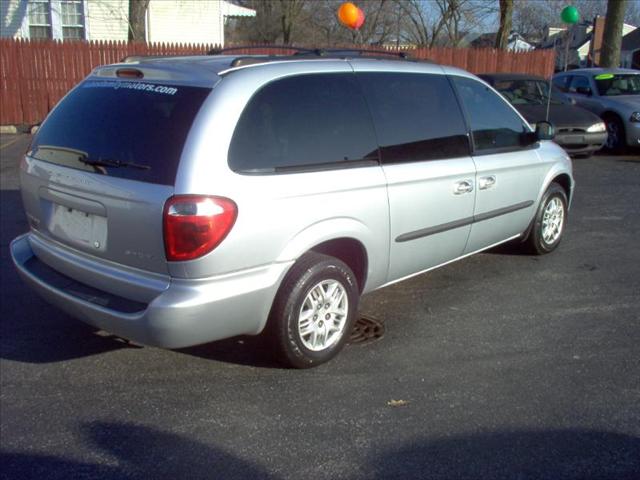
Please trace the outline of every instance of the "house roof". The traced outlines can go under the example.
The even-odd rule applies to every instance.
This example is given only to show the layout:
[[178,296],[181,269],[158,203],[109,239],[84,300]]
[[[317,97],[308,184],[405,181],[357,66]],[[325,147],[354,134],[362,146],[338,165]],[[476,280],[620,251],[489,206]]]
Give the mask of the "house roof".
[[244,7],[239,6],[224,0],[221,3],[221,8],[223,16],[248,17],[256,17],[256,11],[252,9]]
[[479,35],[469,43],[473,46],[478,47],[491,47],[495,46],[496,39],[497,33],[484,33]]
[[636,28],[636,29],[626,35],[622,38],[621,51],[634,51],[640,49],[640,28]]
[[[480,34],[470,41],[470,45],[474,47],[494,47],[496,42],[497,32],[493,32],[491,33],[486,33]],[[509,45],[517,43],[518,41],[530,45],[519,33],[513,31],[509,34],[508,41]]]

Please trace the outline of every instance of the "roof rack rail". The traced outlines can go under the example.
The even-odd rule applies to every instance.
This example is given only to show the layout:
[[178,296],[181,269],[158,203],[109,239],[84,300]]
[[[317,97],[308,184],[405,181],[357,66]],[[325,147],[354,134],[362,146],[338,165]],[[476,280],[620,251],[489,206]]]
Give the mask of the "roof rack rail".
[[146,60],[152,60],[160,58],[173,58],[189,56],[196,56],[199,54],[186,54],[166,55],[158,54],[140,55],[134,54],[136,55],[129,55],[121,59],[119,63],[129,63],[138,62]]
[[254,45],[248,46],[240,46],[221,48],[215,48],[208,51],[206,55],[221,55],[219,54],[240,50],[275,50],[292,50],[298,52],[303,52],[310,53],[315,51],[314,49],[299,47],[283,45],[266,45],[262,46]]
[[271,50],[294,51],[293,56],[300,56],[308,55],[321,56],[340,56],[357,55],[361,56],[370,55],[381,55],[401,58],[406,59],[410,58],[406,51],[393,51],[378,49],[338,48],[311,48],[281,45],[266,45],[260,46],[252,45],[250,46],[239,46],[215,49],[210,50],[207,54],[214,55],[241,50]]
[[[339,56],[356,55],[362,56],[371,55],[380,55],[397,57],[408,60],[409,56],[405,51],[393,51],[374,49],[342,48],[321,48],[319,49],[315,49],[308,53],[313,53],[319,56],[328,56],[335,55]],[[307,53],[305,51],[300,53],[296,53],[293,55],[303,55]]]

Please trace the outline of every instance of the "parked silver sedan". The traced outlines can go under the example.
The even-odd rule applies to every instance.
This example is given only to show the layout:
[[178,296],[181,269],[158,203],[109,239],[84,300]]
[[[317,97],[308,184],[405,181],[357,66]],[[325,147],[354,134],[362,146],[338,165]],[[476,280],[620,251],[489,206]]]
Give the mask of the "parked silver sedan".
[[606,147],[612,150],[617,150],[625,146],[640,147],[640,72],[628,69],[616,69],[588,68],[555,74],[552,82],[576,101],[577,105],[593,112],[600,116],[606,123],[608,135]]

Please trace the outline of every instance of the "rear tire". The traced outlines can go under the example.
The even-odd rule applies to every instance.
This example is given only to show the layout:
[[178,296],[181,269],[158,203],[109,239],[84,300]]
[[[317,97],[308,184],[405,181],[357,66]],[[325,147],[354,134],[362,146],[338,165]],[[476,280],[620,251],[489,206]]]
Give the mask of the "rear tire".
[[346,264],[333,257],[313,252],[309,252],[299,259],[290,270],[281,285],[272,308],[269,320],[269,328],[279,361],[287,366],[297,368],[308,368],[327,362],[338,354],[347,341],[354,324],[358,309],[359,293],[356,277]]
[[568,203],[566,194],[563,188],[557,183],[552,183],[548,188],[543,196],[533,221],[533,225],[527,238],[524,243],[526,249],[533,254],[540,255],[549,253],[557,248],[562,238],[567,220],[567,207]]

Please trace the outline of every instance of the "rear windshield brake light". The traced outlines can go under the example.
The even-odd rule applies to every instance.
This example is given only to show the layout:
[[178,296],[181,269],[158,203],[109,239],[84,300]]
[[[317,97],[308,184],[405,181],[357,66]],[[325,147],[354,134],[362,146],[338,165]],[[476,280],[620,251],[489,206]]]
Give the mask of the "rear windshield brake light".
[[116,71],[116,73],[117,77],[124,78],[133,78],[142,79],[144,76],[143,72],[137,69],[133,68],[121,68]]

